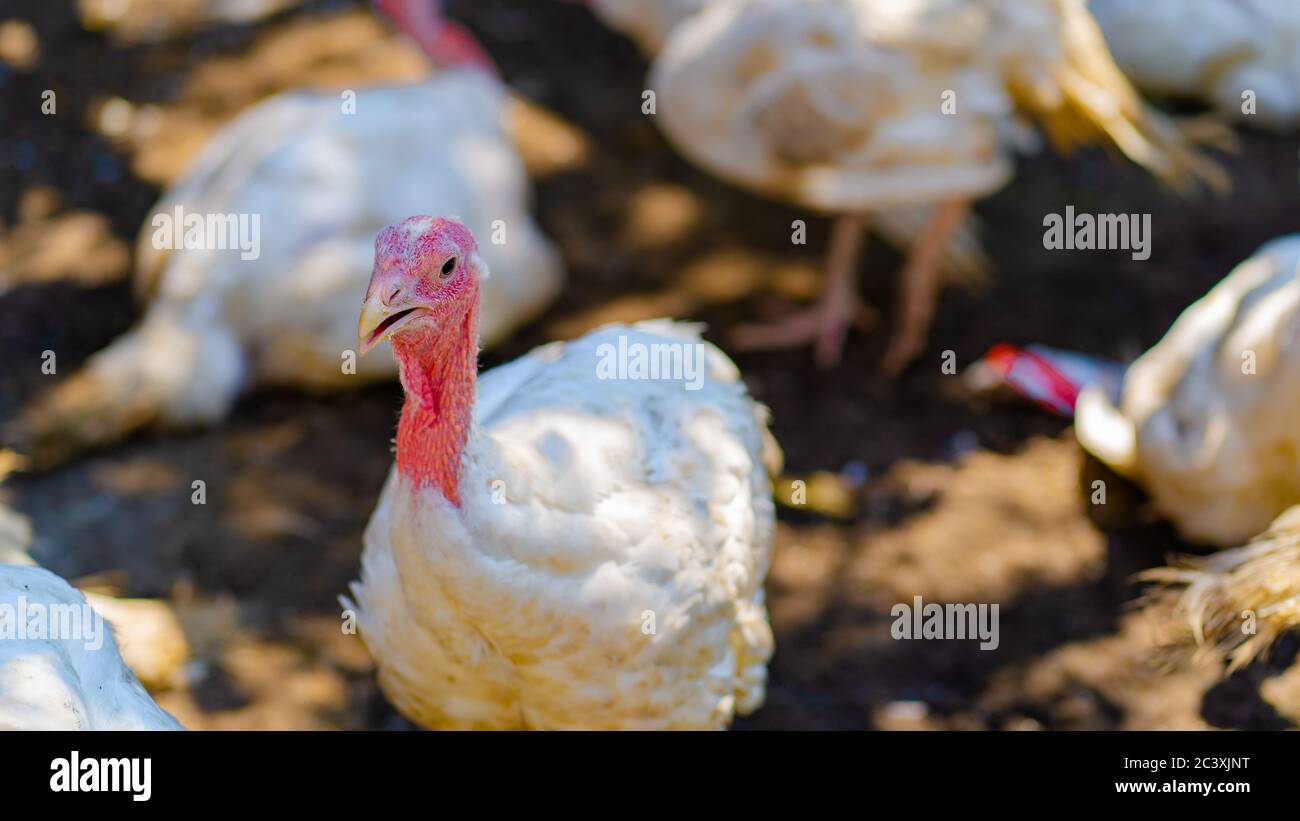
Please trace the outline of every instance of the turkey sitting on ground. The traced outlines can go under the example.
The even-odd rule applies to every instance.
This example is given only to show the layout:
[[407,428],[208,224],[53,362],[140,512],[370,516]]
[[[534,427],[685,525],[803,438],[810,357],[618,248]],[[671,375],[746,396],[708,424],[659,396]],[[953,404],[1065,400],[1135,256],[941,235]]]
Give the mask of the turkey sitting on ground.
[[1179,317],[1163,339],[1127,369],[1118,408],[1099,387],[1082,390],[1076,408],[1076,435],[1083,446],[1120,473],[1144,485],[1155,505],[1187,539],[1222,546],[1240,545],[1265,529],[1274,518],[1300,501],[1300,297],[1300,235],[1289,235],[1267,243]]
[[[479,290],[488,269],[469,230],[454,220],[412,217],[381,232],[358,331],[363,351],[391,338],[406,396],[396,436],[396,462],[365,534],[362,577],[343,606],[356,612],[361,635],[377,664],[381,687],[400,711],[421,725],[442,728],[719,728],[762,704],[772,641],[762,589],[773,543],[774,513],[770,479],[779,469],[780,454],[766,427],[766,410],[749,398],[734,365],[691,326],[662,321],[603,328],[573,342],[549,344],[477,378]],[[677,352],[681,378],[636,378],[631,361],[611,362],[618,352],[657,351]]]
[[[220,131],[181,180],[166,193],[141,233],[137,249],[137,293],[148,302],[140,323],[29,408],[11,437],[36,468],[52,465],[88,447],[108,443],[144,425],[193,426],[220,421],[246,386],[268,384],[330,389],[396,377],[396,367],[388,356],[355,363],[355,305],[369,275],[373,236],[380,228],[410,213],[437,209],[456,214],[492,240],[483,254],[504,273],[484,289],[483,334],[490,345],[538,313],[557,294],[563,277],[558,256],[528,213],[529,186],[520,159],[500,123],[506,92],[493,74],[476,64],[444,71],[419,84],[358,90],[352,115],[340,93],[283,93],[249,110]],[[245,260],[240,250],[160,248],[154,241],[176,212],[208,219],[230,214],[260,217],[260,257]],[[449,44],[430,0],[388,0],[382,3],[435,60],[477,54],[458,36]],[[189,227],[172,225],[177,236]]]
[[1230,117],[1280,130],[1294,128],[1300,121],[1300,3],[1287,0],[1090,0],[1090,8],[1098,21],[1118,65],[1137,86],[1148,93],[1207,100],[1218,111]]
[[1115,148],[1169,185],[1188,190],[1201,178],[1226,187],[1222,171],[1196,153],[1176,125],[1146,106],[1113,64],[1100,33],[1080,0],[747,0],[720,0],[676,25],[653,66],[650,86],[656,93],[656,119],[673,144],[703,168],[755,191],[840,217],[833,231],[821,304],[776,326],[743,328],[735,340],[743,347],[772,347],[815,339],[822,364],[836,362],[848,323],[857,309],[852,270],[862,235],[862,215],[886,209],[928,207],[932,213],[902,272],[893,334],[881,364],[886,374],[898,374],[924,348],[939,286],[940,252],[966,217],[971,201],[1003,187],[1013,172],[1011,149],[1025,140],[1018,114],[1033,118],[1061,150],[1093,145]]
[[154,703],[120,655],[108,623],[93,610],[83,595],[54,574],[40,568],[18,565],[0,565],[0,730],[179,730],[182,726]]

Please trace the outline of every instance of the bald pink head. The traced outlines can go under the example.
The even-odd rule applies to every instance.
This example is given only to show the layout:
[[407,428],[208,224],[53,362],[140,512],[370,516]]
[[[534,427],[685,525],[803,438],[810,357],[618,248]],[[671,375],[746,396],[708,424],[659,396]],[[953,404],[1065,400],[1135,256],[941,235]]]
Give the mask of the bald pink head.
[[413,216],[383,229],[376,238],[374,266],[361,313],[358,332],[363,354],[387,338],[413,339],[417,334],[448,331],[477,304],[480,281],[487,276],[486,266],[479,255],[476,241],[467,227],[453,219]]
[[442,67],[466,66],[483,70],[495,76],[498,72],[495,63],[469,30],[444,16],[441,0],[374,0],[375,6],[393,21],[396,26],[415,41],[435,65]]
[[374,267],[357,328],[363,354],[385,339],[391,339],[406,397],[397,433],[397,466],[416,488],[435,487],[452,503],[458,505],[460,461],[471,426],[478,352],[478,310],[480,282],[488,274],[472,234],[460,221],[416,215],[383,229],[376,238]]

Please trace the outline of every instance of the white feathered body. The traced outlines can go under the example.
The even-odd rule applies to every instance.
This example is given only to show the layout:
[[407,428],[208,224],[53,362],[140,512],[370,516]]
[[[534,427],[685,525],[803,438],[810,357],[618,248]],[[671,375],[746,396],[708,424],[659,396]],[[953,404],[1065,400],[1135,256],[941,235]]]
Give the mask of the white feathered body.
[[[354,588],[362,636],[377,662],[384,691],[403,712],[425,726],[467,728],[717,728],[761,705],[772,642],[762,591],[772,548],[774,513],[769,474],[781,457],[765,427],[765,411],[748,398],[734,365],[688,326],[660,322],[601,329],[575,342],[551,344],[480,377],[473,433],[464,454],[458,509],[433,490],[417,490],[395,469],[366,532],[362,580]],[[630,343],[704,345],[708,374],[700,390],[687,390],[682,381],[603,380],[596,369],[603,345],[617,346],[620,335]]]
[[[650,84],[656,93],[656,121],[679,151],[708,171],[758,193],[830,215],[870,213],[872,225],[893,244],[909,248],[922,236],[936,204],[985,196],[1003,186],[1013,174],[1013,151],[1035,149],[1039,140],[1026,121],[1031,118],[1063,149],[1087,142],[1113,145],[1169,183],[1182,187],[1198,174],[1221,184],[1223,175],[1186,149],[1171,124],[1146,108],[1110,60],[1099,30],[1078,0],[716,0],[675,22],[652,68]],[[976,279],[987,270],[974,218],[968,216],[949,240],[940,266],[950,280]]]
[[[678,27],[653,67],[651,83],[657,94],[657,119],[675,145],[703,166],[734,182],[826,212],[857,212],[873,208],[926,205],[941,196],[976,195],[997,188],[1010,177],[1011,163],[999,147],[999,123],[1014,110],[1000,76],[979,53],[981,38],[964,27],[980,20],[942,20],[946,25],[926,25],[925,4],[892,5],[874,0],[815,0],[804,4],[782,0],[736,0],[716,3]],[[961,117],[943,113],[944,92],[952,92]]]
[[1117,408],[1097,389],[1085,390],[1077,408],[1076,432],[1086,448],[1144,484],[1156,504],[1190,539],[1221,545],[1239,545],[1266,529],[1274,518],[1300,500],[1300,235],[1288,235],[1268,243],[1180,316],[1162,341],[1136,361],[1126,374],[1121,400]]
[[[1300,120],[1300,3],[1287,0],[1090,0],[1090,8],[1101,26],[1118,64],[1138,86],[1153,93],[1203,98],[1231,117],[1276,128],[1293,128]],[[1250,106],[1246,93],[1253,95]]]
[[[58,607],[81,624],[90,607],[83,595],[54,574],[40,568],[17,565],[0,565],[0,646],[0,730],[179,730],[181,725],[153,702],[122,658],[107,623],[95,616],[95,633],[82,632],[81,636],[37,637],[31,618],[47,607]],[[18,626],[2,624],[11,614],[28,622],[26,636],[16,632]]]
[[[1165,587],[1149,598],[1149,607],[1161,617],[1180,616],[1191,629],[1189,634],[1211,659],[1228,661],[1227,670],[1236,670],[1267,650],[1283,634],[1300,626],[1300,505],[1287,510],[1249,544],[1196,558],[1182,557],[1175,566],[1159,568],[1142,573],[1142,580],[1157,582]],[[1172,598],[1177,604],[1172,611],[1160,605]]]

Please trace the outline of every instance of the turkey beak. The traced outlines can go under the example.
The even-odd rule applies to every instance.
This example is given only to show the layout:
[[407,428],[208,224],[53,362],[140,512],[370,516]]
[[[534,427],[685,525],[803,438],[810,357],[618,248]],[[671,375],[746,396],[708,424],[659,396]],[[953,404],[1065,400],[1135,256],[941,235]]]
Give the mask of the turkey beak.
[[385,326],[386,321],[390,318],[391,310],[383,304],[377,294],[368,297],[363,303],[358,324],[359,354],[363,356],[381,342],[387,335],[389,328]]
[[[404,299],[398,297],[400,290],[396,290],[386,299],[381,295],[388,289],[378,287],[363,302],[358,324],[359,353],[363,355],[390,337],[401,326],[411,319],[429,311],[418,305],[411,305]],[[396,307],[388,303],[388,299],[396,299],[398,303]]]

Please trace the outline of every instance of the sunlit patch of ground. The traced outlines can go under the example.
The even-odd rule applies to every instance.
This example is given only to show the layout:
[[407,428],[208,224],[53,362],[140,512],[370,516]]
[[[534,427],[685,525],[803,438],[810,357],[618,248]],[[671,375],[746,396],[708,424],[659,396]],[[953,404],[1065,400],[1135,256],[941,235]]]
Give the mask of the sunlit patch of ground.
[[57,192],[50,188],[38,186],[27,189],[21,197],[15,223],[6,227],[0,220],[0,293],[23,284],[39,284],[67,280],[82,286],[98,286],[123,278],[128,270],[130,256],[125,243],[112,234],[108,220],[102,214],[81,210],[70,210],[62,207]]
[[[782,526],[769,582],[769,606],[780,650],[774,665],[774,703],[781,704],[794,693],[817,691],[836,694],[818,708],[855,726],[902,729],[1130,729],[1206,727],[1204,695],[1219,682],[1219,671],[1165,648],[1171,612],[1134,612],[1130,569],[1148,558],[1119,554],[1092,522],[1089,498],[1080,491],[1082,454],[1069,438],[1033,440],[1011,455],[974,451],[952,464],[900,463],[856,494],[874,514],[850,530],[828,523]],[[892,637],[895,604],[912,604],[918,595],[926,603],[986,603],[1000,606],[998,647],[984,651],[972,640],[910,641]],[[1272,703],[1288,698],[1290,679],[1272,679],[1262,697]],[[765,712],[753,725],[794,726],[789,720]]]

